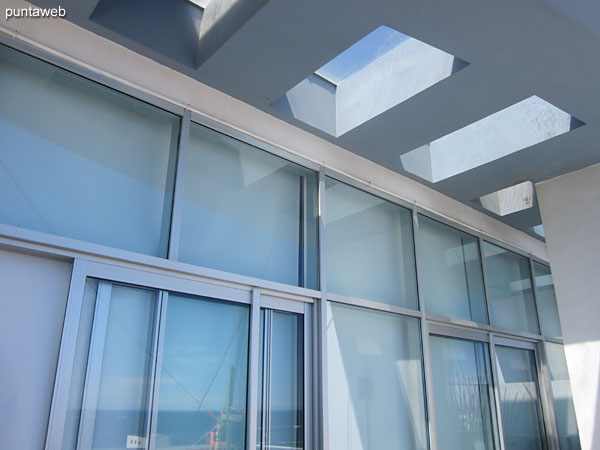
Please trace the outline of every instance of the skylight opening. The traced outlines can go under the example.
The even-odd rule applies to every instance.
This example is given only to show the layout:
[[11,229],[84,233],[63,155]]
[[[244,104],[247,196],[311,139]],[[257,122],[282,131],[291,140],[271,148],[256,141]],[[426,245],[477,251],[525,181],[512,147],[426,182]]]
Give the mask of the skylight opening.
[[533,207],[534,201],[534,184],[530,181],[526,181],[516,185],[508,187],[480,197],[479,199],[482,206],[486,209],[500,216],[504,216]]
[[276,108],[333,136],[338,137],[423,91],[465,67],[467,63],[452,55],[386,26],[380,26],[292,88],[271,105]]
[[434,141],[400,156],[399,159],[403,169],[433,183],[438,182],[473,169],[570,131],[584,124],[536,95],[528,98]]
[[204,10],[205,9],[206,9],[209,4],[212,0],[188,0],[189,2],[198,7]]

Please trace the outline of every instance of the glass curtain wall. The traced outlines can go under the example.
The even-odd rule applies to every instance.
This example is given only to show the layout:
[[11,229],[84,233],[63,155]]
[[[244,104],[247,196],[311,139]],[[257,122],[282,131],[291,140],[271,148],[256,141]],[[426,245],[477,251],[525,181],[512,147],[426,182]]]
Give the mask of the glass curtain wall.
[[69,396],[69,406],[63,442],[63,450],[151,448],[169,450],[193,448],[245,450],[249,321],[249,307],[245,305],[128,286],[101,281],[87,280],[77,342],[76,356]]
[[266,450],[304,450],[304,375],[303,320],[302,315],[272,310],[262,310],[260,328],[260,356],[258,410],[257,449]]
[[494,421],[492,395],[491,368],[487,343],[432,335],[429,340],[432,369],[438,443],[438,450],[491,450],[495,449],[493,431]]
[[[319,289],[317,173],[193,122],[188,136],[179,136],[182,118],[4,46],[0,47],[0,223],[166,259],[170,233],[178,237],[173,249],[181,262],[290,285]],[[329,177],[325,177],[323,215],[328,304],[326,325],[330,440],[331,448],[371,449],[394,448],[427,449],[428,443],[423,364],[431,363],[439,446],[481,449],[493,448],[494,405],[490,397],[488,344],[437,335],[425,340],[431,359],[423,361],[421,325],[429,319],[464,326],[460,319],[476,322],[467,325],[494,334],[535,334],[531,339],[561,342],[561,330],[550,268],[493,244],[421,215],[413,231],[413,211]],[[77,338],[63,441],[65,449],[153,448],[170,449],[189,447],[241,450],[246,447],[249,308],[245,305],[87,279]],[[263,310],[258,442],[259,448],[304,448],[302,317],[293,314]],[[535,449],[545,446],[536,367],[534,351],[498,346],[496,353],[500,407],[506,449]],[[545,343],[545,355],[551,374],[554,408],[561,448],[578,450],[579,442],[561,344]],[[419,236],[420,292],[417,288],[413,232]],[[172,205],[176,179],[183,195],[179,204]],[[434,319],[423,317],[418,292]],[[178,165],[177,144],[185,141],[181,157]]]
[[419,214],[419,244],[421,268],[420,274],[423,278],[422,287],[427,312],[452,317],[483,323],[488,323],[487,311],[478,239],[477,238]]
[[317,274],[317,219],[316,202],[317,180],[316,173],[199,125],[192,124],[187,157],[185,163],[185,182],[179,251],[179,261],[269,280],[316,289],[318,285]]
[[327,236],[325,249],[327,266],[327,289],[332,293],[375,301],[391,305],[414,309],[418,309],[411,211],[395,204],[330,178],[325,179],[325,197],[324,220]]
[[561,338],[562,334],[553,280],[550,268],[535,261],[532,264],[534,273],[535,291],[540,319],[540,324],[544,335],[556,338]]
[[170,224],[179,123],[179,117],[58,68],[0,45],[0,180],[0,222],[19,227],[166,258]]
[[331,449],[371,450],[389,448],[424,450],[428,449],[425,415],[420,326],[419,319],[395,314],[329,302],[327,315],[329,423],[329,445]]
[[486,271],[486,278],[489,300],[492,316],[493,325],[509,330],[539,334],[539,329],[529,262],[527,258],[485,241],[483,247]]
[[249,315],[247,306],[188,296],[169,294],[162,352],[162,362],[159,369],[158,404],[156,431],[152,437],[156,449],[171,450],[183,448],[217,448],[222,447],[234,450],[245,450]]
[[543,430],[540,414],[539,393],[535,356],[534,351],[524,349],[501,346],[496,346],[496,352],[498,372],[498,383],[504,440],[506,450],[544,450]]

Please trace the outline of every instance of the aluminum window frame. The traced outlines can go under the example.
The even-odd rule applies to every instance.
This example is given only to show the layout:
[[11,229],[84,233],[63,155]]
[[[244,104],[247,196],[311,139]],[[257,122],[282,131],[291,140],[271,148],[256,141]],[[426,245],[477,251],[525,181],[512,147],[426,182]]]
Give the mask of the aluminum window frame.
[[[155,315],[155,327],[152,338],[153,354],[150,377],[148,430],[149,436],[148,449],[153,450],[156,444],[153,430],[156,430],[160,381],[160,371],[163,348],[166,310],[170,293],[189,295],[249,306],[249,350],[246,403],[247,408],[246,423],[246,445],[256,444],[257,403],[259,354],[258,343],[261,308],[289,312],[303,315],[304,351],[303,393],[305,404],[304,412],[305,428],[305,450],[313,450],[313,368],[312,316],[314,299],[288,295],[278,296],[276,292],[268,291],[268,295],[263,295],[261,289],[249,286],[244,290],[198,280],[174,278],[146,272],[75,258],[73,266],[62,335],[45,446],[46,450],[62,448],[64,428],[67,415],[67,402],[71,385],[77,338],[83,301],[83,289],[88,278],[99,280],[98,297],[104,290],[103,285],[110,289],[113,284],[153,290],[158,294]],[[87,376],[93,348],[89,347],[85,385],[89,382]]]
[[[483,240],[528,258],[531,274],[533,261],[549,266],[548,261],[457,220],[397,197],[374,184],[318,164],[289,149],[280,147],[242,130],[198,113],[134,86],[109,74],[104,74],[59,55],[0,33],[0,44],[82,77],[91,83],[97,83],[178,116],[181,124],[179,140],[167,258],[156,257],[12,226],[0,223],[0,248],[73,260],[73,265],[47,433],[46,449],[61,447],[64,418],[61,413],[66,407],[75,350],[75,341],[81,310],[85,281],[87,276],[145,287],[206,296],[250,305],[250,340],[248,408],[254,400],[250,389],[257,348],[256,314],[260,312],[263,298],[271,297],[284,304],[294,304],[295,310],[304,306],[305,343],[310,342],[311,352],[305,350],[305,445],[320,450],[328,449],[327,336],[326,329],[327,301],[337,302],[419,318],[421,323],[421,343],[430,449],[437,450],[437,432],[430,418],[435,417],[431,385],[431,371],[429,353],[429,334],[442,330],[441,336],[484,334],[488,337],[496,402],[498,406],[494,345],[508,338],[545,347],[545,341],[564,345],[564,339],[500,329],[494,326],[490,308],[483,251]],[[318,259],[319,289],[308,289],[188,264],[176,261],[180,217],[182,188],[185,176],[183,165],[192,121],[318,173]],[[367,300],[327,293],[324,244],[327,238],[322,214],[326,207],[324,181],[326,176],[354,187],[412,211],[415,267],[417,283],[418,310],[406,309]],[[420,214],[478,238],[489,325],[425,313],[419,274],[418,239],[419,235],[418,218]],[[545,351],[537,351],[538,364],[537,375],[541,391],[540,400],[545,414],[554,417]],[[558,450],[556,422],[549,419],[545,435],[551,450]],[[247,445],[256,441],[255,426],[247,422]],[[500,433],[498,449],[504,449],[500,417],[498,413],[495,432]],[[538,323],[539,313],[535,284],[532,279]],[[167,302],[161,298],[161,309]]]

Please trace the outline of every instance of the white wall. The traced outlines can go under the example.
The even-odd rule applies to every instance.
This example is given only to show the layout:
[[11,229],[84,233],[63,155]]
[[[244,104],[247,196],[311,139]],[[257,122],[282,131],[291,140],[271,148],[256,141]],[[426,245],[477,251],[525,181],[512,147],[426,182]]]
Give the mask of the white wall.
[[561,323],[566,346],[566,356],[569,369],[580,436],[583,450],[600,449],[600,246],[600,164],[547,181],[536,186],[553,274]]
[[71,263],[0,250],[0,337],[0,446],[7,449],[40,450],[44,445],[64,316],[71,271]]

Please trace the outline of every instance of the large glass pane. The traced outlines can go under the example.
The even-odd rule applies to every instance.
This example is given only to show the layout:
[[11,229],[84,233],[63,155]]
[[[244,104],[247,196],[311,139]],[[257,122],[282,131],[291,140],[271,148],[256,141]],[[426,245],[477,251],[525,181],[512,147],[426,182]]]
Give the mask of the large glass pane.
[[261,364],[259,382],[260,383],[258,417],[257,448],[266,450],[273,449],[304,449],[304,437],[303,340],[302,315],[267,310],[263,310],[261,318]]
[[490,363],[487,344],[483,343],[435,336],[430,336],[430,343],[438,442],[438,450],[494,450],[491,392]]
[[326,243],[327,287],[330,292],[414,309],[418,308],[412,229],[411,211],[380,198],[330,178],[326,178],[326,199],[324,211],[324,217],[327,233]]
[[109,284],[105,282],[99,283],[83,398],[83,404],[77,444],[77,449],[123,449],[130,448],[131,442],[145,442],[148,430],[149,398],[149,380],[152,368],[153,351],[152,347],[156,305],[156,295],[154,291]]
[[166,256],[168,240],[176,149],[179,121],[176,116],[0,45],[0,181],[0,222],[25,228],[157,256]]
[[328,303],[327,331],[328,347],[329,445],[331,449],[373,450],[386,449],[400,449],[423,450],[428,448],[426,428],[419,319],[334,303]]
[[554,411],[558,430],[560,446],[560,450],[579,450],[581,449],[569,377],[563,345],[546,342],[546,351],[551,378],[552,391],[553,395]]
[[539,334],[539,328],[536,315],[535,300],[534,300],[529,262],[527,258],[487,242],[483,242],[488,292],[493,322],[495,326],[510,330],[527,332]]
[[193,264],[294,285],[317,288],[317,236],[316,195],[317,179],[315,173],[244,143],[201,126],[192,123],[186,168],[179,260]]
[[536,286],[537,303],[542,331],[543,334],[551,337],[561,338],[562,334],[553,280],[550,268],[537,262],[533,262],[535,286]]
[[478,239],[472,236],[424,216],[419,215],[419,241],[421,272],[423,279],[422,288],[427,312],[484,323],[488,323]]
[[505,446],[505,450],[542,450],[542,440],[540,428],[540,419],[538,409],[538,390],[535,365],[535,356],[533,351],[500,346],[496,346],[496,352],[498,363],[498,386]]
[[248,334],[249,312],[247,306],[179,295],[170,294],[168,300],[166,323],[164,334],[163,355],[160,376],[157,427],[153,437],[156,449],[215,448],[233,450],[243,450],[245,446],[247,378]]

